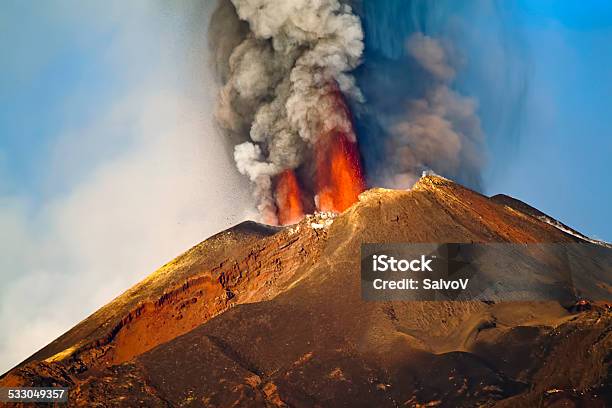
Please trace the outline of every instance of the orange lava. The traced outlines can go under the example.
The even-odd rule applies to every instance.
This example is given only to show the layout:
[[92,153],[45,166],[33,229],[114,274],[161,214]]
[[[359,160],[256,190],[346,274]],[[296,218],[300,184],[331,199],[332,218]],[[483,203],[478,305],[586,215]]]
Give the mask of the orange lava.
[[302,202],[301,191],[295,173],[290,168],[280,173],[277,179],[276,190],[276,201],[278,212],[278,223],[281,225],[293,224],[301,220],[304,216],[304,212]]
[[295,223],[304,218],[304,212],[312,210],[311,196],[315,195],[314,203],[318,211],[342,212],[358,200],[358,195],[365,190],[365,182],[350,111],[336,82],[330,82],[327,86],[327,93],[321,100],[321,107],[329,111],[329,117],[323,118],[318,123],[320,135],[312,147],[312,161],[305,163],[300,175],[309,175],[315,177],[312,181],[308,178],[301,186],[306,188],[302,191],[295,172],[289,169],[283,171],[276,179],[275,194],[278,224],[283,225]]
[[327,211],[342,212],[358,200],[358,195],[365,190],[365,184],[359,158],[357,144],[350,141],[344,133],[338,132],[333,132],[320,139],[316,147],[317,163],[317,179],[318,199],[317,208],[321,211]]

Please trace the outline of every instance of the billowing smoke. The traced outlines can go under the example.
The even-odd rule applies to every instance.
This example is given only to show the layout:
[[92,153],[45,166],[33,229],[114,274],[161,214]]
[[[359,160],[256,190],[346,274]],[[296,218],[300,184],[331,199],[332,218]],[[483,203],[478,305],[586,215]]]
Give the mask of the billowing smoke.
[[[284,0],[221,0],[211,22],[210,38],[221,88],[216,116],[218,123],[230,140],[238,170],[252,181],[259,208],[265,222],[276,223],[294,219],[303,210],[342,210],[353,202],[366,185],[409,188],[424,170],[430,170],[479,189],[483,164],[484,137],[478,116],[476,100],[459,94],[454,83],[461,58],[448,40],[425,32],[425,25],[394,20],[404,15],[412,21],[415,10],[422,10],[418,1]],[[283,213],[284,203],[291,203],[292,210]]]
[[427,168],[477,190],[481,190],[487,151],[496,152],[495,168],[516,149],[524,108],[524,97],[527,90],[528,60],[517,24],[508,27],[508,16],[496,0],[485,0],[474,2],[415,0],[352,0],[353,9],[360,18],[364,29],[364,46],[363,63],[352,72],[367,102],[352,106],[364,170],[369,186],[407,187]]
[[[211,25],[211,42],[218,60],[216,65],[223,84],[220,94],[217,118],[219,124],[237,144],[233,153],[240,172],[247,175],[254,184],[260,210],[268,222],[275,222],[277,210],[275,203],[272,178],[286,169],[295,169],[302,164],[320,137],[332,131],[341,132],[356,142],[348,109],[338,108],[338,93],[359,102],[363,98],[350,73],[359,63],[363,50],[363,34],[360,21],[348,5],[335,0],[232,0],[232,4],[222,1]],[[247,32],[236,17],[249,24]]]
[[395,116],[387,118],[388,131],[390,135],[388,147],[389,165],[386,169],[386,184],[396,188],[406,188],[411,186],[423,171],[432,169],[439,173],[459,178],[472,185],[478,185],[483,161],[484,138],[480,126],[480,121],[476,113],[476,104],[473,99],[461,96],[450,87],[456,72],[448,60],[448,54],[439,41],[419,33],[413,33],[406,42],[406,51],[423,69],[419,79],[428,84],[421,97],[404,101],[404,107]]

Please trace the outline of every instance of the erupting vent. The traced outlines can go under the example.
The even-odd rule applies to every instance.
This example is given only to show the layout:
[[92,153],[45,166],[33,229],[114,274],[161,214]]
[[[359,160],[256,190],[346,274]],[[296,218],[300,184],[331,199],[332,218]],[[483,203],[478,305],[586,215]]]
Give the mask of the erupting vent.
[[316,177],[318,193],[316,202],[318,211],[325,211],[342,212],[357,201],[359,194],[365,190],[365,184],[361,167],[357,144],[350,141],[344,133],[332,133],[320,139],[316,149]]
[[305,214],[315,209],[321,212],[342,212],[358,200],[358,195],[365,190],[366,186],[361,164],[356,135],[353,129],[351,114],[335,82],[328,86],[329,91],[324,99],[334,120],[328,121],[328,126],[322,125],[319,135],[310,148],[310,160],[305,161],[297,172],[291,169],[285,169],[276,177],[274,195],[276,207],[276,221],[282,225],[292,224],[301,220]]
[[294,170],[286,169],[278,176],[276,190],[276,203],[278,211],[278,222],[282,225],[292,224],[301,220],[304,216],[304,212],[302,202],[302,194]]
[[351,73],[362,61],[364,46],[361,22],[348,3],[335,0],[307,1],[265,0],[233,0],[229,2],[221,2],[210,23],[210,43],[217,58],[215,65],[223,82],[219,95],[216,116],[219,125],[233,141],[242,141],[233,148],[237,169],[253,183],[253,193],[262,221],[272,224],[290,224],[299,221],[307,213],[325,210],[340,212],[350,206],[364,186],[352,117],[346,99],[361,105],[365,100]]

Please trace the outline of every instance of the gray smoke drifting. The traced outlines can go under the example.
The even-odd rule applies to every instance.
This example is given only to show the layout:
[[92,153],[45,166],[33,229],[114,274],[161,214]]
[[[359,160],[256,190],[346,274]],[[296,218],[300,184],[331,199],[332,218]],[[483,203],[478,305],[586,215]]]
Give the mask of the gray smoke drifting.
[[388,150],[390,164],[385,173],[386,179],[384,183],[396,188],[408,188],[420,177],[423,170],[432,169],[439,173],[456,177],[472,185],[478,185],[484,160],[484,137],[476,111],[477,106],[475,100],[460,95],[450,87],[455,76],[455,70],[450,63],[448,53],[439,41],[420,33],[413,33],[406,42],[406,52],[422,67],[423,71],[417,78],[426,85],[422,95],[415,99],[409,99],[405,102],[405,108],[393,117],[388,118],[386,126],[390,135]]
[[260,210],[267,221],[274,222],[276,212],[271,178],[285,169],[296,169],[305,159],[305,154],[320,136],[333,128],[353,135],[350,119],[346,111],[337,107],[336,91],[356,101],[364,99],[349,72],[359,65],[364,46],[361,23],[349,6],[336,0],[232,0],[231,4],[226,0],[221,2],[211,22],[210,37],[219,77],[223,83],[216,115],[218,123],[236,145],[234,155],[239,171],[249,177],[254,184]]

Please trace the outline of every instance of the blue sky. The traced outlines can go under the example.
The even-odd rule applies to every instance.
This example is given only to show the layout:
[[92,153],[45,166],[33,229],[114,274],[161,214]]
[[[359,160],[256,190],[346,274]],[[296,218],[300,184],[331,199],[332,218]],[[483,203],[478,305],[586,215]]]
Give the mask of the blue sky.
[[371,173],[386,165],[386,153],[376,141],[386,136],[381,128],[370,125],[396,106],[402,111],[401,101],[411,97],[414,79],[410,60],[403,60],[406,40],[417,31],[436,39],[444,46],[456,69],[457,77],[451,85],[460,95],[474,99],[478,105],[478,114],[487,142],[487,164],[483,173],[482,190],[489,195],[503,193],[517,197],[586,234],[612,241],[612,221],[608,210],[612,195],[610,182],[612,147],[612,105],[607,102],[612,96],[612,3],[604,1],[522,1],[385,0],[366,2],[361,10],[366,34],[365,64],[357,70],[357,79],[376,113],[373,120],[366,118],[360,137],[366,168]]
[[[487,103],[481,115],[486,131],[492,135],[491,152],[485,187],[488,193],[504,192],[519,197],[584,232],[605,239],[611,239],[612,224],[606,210],[612,196],[612,189],[605,178],[610,172],[609,156],[612,152],[612,106],[608,101],[612,95],[612,5],[605,1],[576,2],[572,1],[520,1],[508,8],[508,2],[500,3],[508,35],[524,49],[514,58],[525,58],[520,69],[526,69],[527,95],[524,101],[524,115],[517,119],[518,139],[511,144],[495,143],[495,125],[488,122],[487,108],[496,110],[495,102]],[[66,174],[56,168],[54,146],[59,134],[69,128],[77,129],[94,121],[100,105],[107,104],[118,98],[132,77],[118,68],[110,48],[118,27],[95,16],[99,9],[91,6],[82,11],[93,23],[85,29],[79,24],[82,14],[71,12],[68,1],[34,8],[23,2],[4,1],[0,22],[6,33],[0,40],[4,55],[0,80],[0,135],[0,192],[26,194],[36,199],[30,200],[33,206],[56,194],[83,174]],[[129,147],[129,140],[123,139],[118,143],[83,143],[77,157],[68,157],[61,160],[86,160],[91,164]],[[463,73],[467,79],[463,85],[465,92],[485,100],[478,85],[480,71]],[[150,60],[160,60],[159,50],[142,40],[143,55]],[[477,21],[476,34],[498,27],[479,28],[491,23]],[[488,57],[477,49],[470,54],[471,59],[483,59]]]
[[[129,138],[111,134],[106,140],[98,140],[85,133],[78,138],[79,154],[63,154],[59,157],[59,151],[67,147],[66,134],[72,131],[79,131],[94,122],[101,111],[122,97],[133,78],[129,72],[121,70],[114,55],[124,30],[111,11],[104,17],[96,17],[103,10],[98,3],[75,9],[69,1],[50,2],[34,7],[25,2],[9,1],[3,3],[1,17],[3,57],[0,80],[0,102],[3,108],[0,112],[0,180],[0,193],[28,196],[28,203],[36,208],[54,197],[66,192],[77,179],[86,177],[88,172],[115,153],[129,149]],[[161,59],[145,48],[139,51],[144,66],[146,60],[157,64]],[[79,172],[66,171],[73,166],[79,167]],[[89,162],[87,166],[80,165],[85,161]],[[134,24],[142,26],[142,21]],[[70,144],[77,147],[73,140]]]
[[237,172],[222,140],[217,137],[211,119],[216,88],[208,69],[206,34],[211,2],[190,1],[173,4],[152,0],[82,2],[63,0],[36,3],[9,0],[0,3],[0,104],[0,279],[0,325],[9,336],[0,336],[0,373],[18,363],[155,269],[202,239],[250,216],[251,198],[245,181]]
[[[69,1],[29,2],[9,0],[0,4],[0,230],[0,275],[5,283],[0,288],[0,327],[22,336],[0,338],[0,372],[15,364],[156,268],[200,239],[252,215],[247,182],[236,173],[224,143],[215,135],[211,120],[215,89],[207,69],[206,23],[212,2],[185,2],[179,7],[160,1]],[[467,59],[457,81],[462,92],[479,100],[479,114],[489,141],[489,163],[484,176],[486,194],[505,193],[520,198],[584,233],[610,241],[612,237],[612,220],[610,216],[612,153],[612,8],[606,1],[544,1],[492,2],[477,0],[463,7],[458,17],[464,17],[465,38],[460,42]]]
[[612,161],[612,104],[608,103],[612,95],[612,3],[603,1],[540,1],[536,2],[522,1],[507,14],[511,22],[515,22],[523,50],[527,74],[527,88],[517,141],[510,146],[502,143],[493,147],[485,185],[488,193],[502,192],[520,198],[569,225],[589,235],[606,240],[612,240],[612,218],[610,214]]

